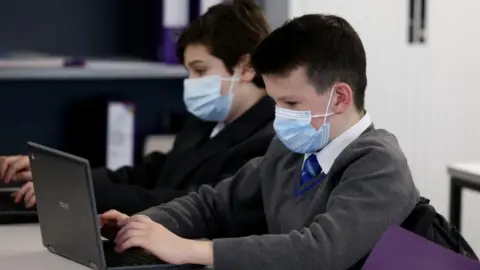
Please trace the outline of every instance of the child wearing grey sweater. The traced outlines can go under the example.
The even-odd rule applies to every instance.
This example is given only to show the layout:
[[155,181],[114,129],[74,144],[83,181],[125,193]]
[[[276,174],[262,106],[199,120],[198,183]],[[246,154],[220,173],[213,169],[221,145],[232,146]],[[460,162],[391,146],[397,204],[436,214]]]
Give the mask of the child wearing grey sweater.
[[[190,263],[212,265],[218,270],[277,269],[293,269],[342,270],[351,267],[371,250],[389,226],[402,223],[414,208],[420,197],[413,181],[407,161],[394,135],[384,130],[376,129],[364,107],[366,83],[366,57],[362,42],[353,28],[343,19],[335,16],[314,14],[293,19],[271,33],[258,47],[251,57],[253,68],[262,75],[268,93],[277,105],[274,126],[277,136],[272,142],[265,156],[250,161],[234,176],[221,182],[215,187],[205,186],[195,192],[166,204],[151,208],[131,217],[112,210],[101,215],[102,222],[117,221],[122,228],[115,240],[119,252],[134,246],[144,248],[167,262],[177,264]],[[208,238],[212,241],[196,241],[200,238]]]

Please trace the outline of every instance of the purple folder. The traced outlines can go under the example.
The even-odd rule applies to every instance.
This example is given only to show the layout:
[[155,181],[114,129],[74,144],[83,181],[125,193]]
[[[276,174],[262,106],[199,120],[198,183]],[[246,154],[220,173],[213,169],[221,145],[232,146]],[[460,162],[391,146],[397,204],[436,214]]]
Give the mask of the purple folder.
[[389,229],[384,235],[372,252],[363,267],[364,270],[429,270],[480,270],[480,263],[471,259],[444,248],[434,243],[404,229],[395,225]]

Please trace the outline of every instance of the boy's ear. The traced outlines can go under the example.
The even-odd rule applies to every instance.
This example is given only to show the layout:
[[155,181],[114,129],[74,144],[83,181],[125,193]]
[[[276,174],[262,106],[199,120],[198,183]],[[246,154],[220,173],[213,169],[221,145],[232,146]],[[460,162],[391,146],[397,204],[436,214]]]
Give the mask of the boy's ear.
[[246,54],[241,57],[241,58],[237,66],[237,73],[239,77],[242,82],[247,82],[247,83],[251,82],[254,78],[256,74],[254,69],[252,68],[250,60],[250,54]]

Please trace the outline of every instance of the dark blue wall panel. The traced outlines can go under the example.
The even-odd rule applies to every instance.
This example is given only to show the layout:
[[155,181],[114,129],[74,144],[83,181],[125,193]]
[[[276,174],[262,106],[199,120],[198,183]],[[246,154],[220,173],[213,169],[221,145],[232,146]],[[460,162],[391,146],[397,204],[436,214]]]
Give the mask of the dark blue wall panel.
[[[137,158],[140,154],[145,136],[149,134],[175,132],[182,124],[182,118],[172,118],[176,115],[184,115],[185,110],[182,100],[182,80],[178,79],[167,80],[163,79],[153,80],[32,80],[0,81],[0,122],[1,126],[0,141],[0,155],[8,154],[25,153],[27,141],[31,140],[78,154],[78,146],[94,148],[99,145],[88,140],[104,141],[104,130],[105,126],[101,124],[105,117],[104,111],[98,110],[98,100],[116,100],[132,102],[136,104],[136,124],[135,131],[137,150]],[[87,113],[79,115],[72,115],[72,108],[79,108]],[[91,152],[100,151],[97,149],[83,149]],[[79,136],[80,132],[85,132],[85,136]],[[98,161],[94,165],[100,165]]]

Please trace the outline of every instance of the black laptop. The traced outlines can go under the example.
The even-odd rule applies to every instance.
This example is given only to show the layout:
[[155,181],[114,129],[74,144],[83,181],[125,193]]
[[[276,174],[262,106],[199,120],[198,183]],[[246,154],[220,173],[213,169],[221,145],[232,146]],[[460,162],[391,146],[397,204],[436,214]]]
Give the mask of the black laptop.
[[142,249],[130,249],[122,253],[114,252],[114,244],[107,240],[102,240],[97,214],[89,164],[87,160],[41,145],[30,142],[28,143],[30,163],[35,184],[38,217],[39,219],[43,244],[49,251],[94,269],[199,269],[205,267],[194,265],[172,265],[162,261]]

